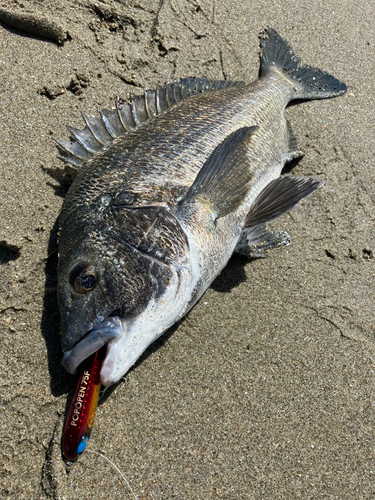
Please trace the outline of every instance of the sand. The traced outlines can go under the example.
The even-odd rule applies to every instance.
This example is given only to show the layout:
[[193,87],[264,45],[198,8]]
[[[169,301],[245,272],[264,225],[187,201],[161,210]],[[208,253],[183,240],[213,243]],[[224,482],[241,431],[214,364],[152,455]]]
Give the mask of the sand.
[[[374,43],[373,2],[334,0],[308,2],[239,0],[57,1],[2,1],[0,11],[0,133],[1,154],[0,249],[1,400],[0,431],[1,499],[212,499],[375,498],[374,423],[375,388],[374,261]],[[180,77],[201,76],[250,81],[258,77],[258,32],[268,24],[286,38],[305,62],[328,71],[349,85],[347,95],[338,99],[306,102],[288,109],[287,114],[305,156],[293,169],[294,174],[319,176],[326,185],[299,208],[277,220],[272,226],[289,232],[293,244],[270,252],[267,258],[253,261],[235,256],[187,318],[147,351],[123,381],[106,393],[100,403],[88,450],[68,475],[60,451],[63,420],[77,380],[60,367],[59,319],[56,300],[57,220],[69,182],[52,138],[67,139],[66,124],[82,128],[81,111],[95,114],[112,106],[116,96],[124,97]]]

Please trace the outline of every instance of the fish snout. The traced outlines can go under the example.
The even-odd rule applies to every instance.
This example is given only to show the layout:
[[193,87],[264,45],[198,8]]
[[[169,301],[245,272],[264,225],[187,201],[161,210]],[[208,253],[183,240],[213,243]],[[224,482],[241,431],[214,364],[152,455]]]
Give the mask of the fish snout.
[[123,327],[119,317],[109,317],[103,321],[86,335],[71,349],[64,353],[63,359],[61,364],[70,374],[75,374],[78,367],[83,361],[102,347],[102,346],[111,341],[120,339],[123,335]]

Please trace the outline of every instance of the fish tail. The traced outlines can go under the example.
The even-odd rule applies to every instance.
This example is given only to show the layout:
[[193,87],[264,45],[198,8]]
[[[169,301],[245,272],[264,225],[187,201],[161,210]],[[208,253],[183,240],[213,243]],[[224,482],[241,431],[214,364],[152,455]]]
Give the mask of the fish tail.
[[282,70],[285,77],[289,79],[293,86],[294,90],[294,95],[293,99],[317,99],[328,98],[338,96],[346,92],[347,88],[342,82],[331,75],[319,69],[306,65],[301,64],[300,58],[296,56],[290,45],[277,34],[273,29],[267,28],[265,32],[265,36],[261,39],[261,76],[263,76],[273,68],[278,68]]

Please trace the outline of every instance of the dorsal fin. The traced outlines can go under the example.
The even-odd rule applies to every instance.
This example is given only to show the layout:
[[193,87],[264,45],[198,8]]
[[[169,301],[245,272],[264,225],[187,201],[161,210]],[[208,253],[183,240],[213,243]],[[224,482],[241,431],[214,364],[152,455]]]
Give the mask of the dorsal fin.
[[144,95],[131,97],[130,103],[122,103],[118,100],[115,101],[116,108],[112,110],[102,110],[100,119],[90,115],[82,114],[87,126],[81,130],[67,126],[74,141],[64,141],[56,140],[57,144],[69,155],[61,157],[62,160],[78,168],[91,158],[104,146],[110,144],[113,140],[146,121],[154,118],[181,101],[201,93],[226,89],[232,87],[242,88],[245,82],[219,81],[210,81],[204,78],[186,78],[153,90],[145,90]]

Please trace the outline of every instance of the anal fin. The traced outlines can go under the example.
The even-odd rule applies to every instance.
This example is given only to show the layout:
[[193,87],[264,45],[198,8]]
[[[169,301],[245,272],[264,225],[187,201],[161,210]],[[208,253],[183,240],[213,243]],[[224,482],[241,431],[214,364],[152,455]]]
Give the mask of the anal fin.
[[271,249],[289,245],[290,243],[290,237],[286,232],[277,230],[270,232],[267,231],[266,224],[259,224],[259,225],[244,229],[242,232],[234,252],[249,258],[258,258],[265,257],[267,251]]

